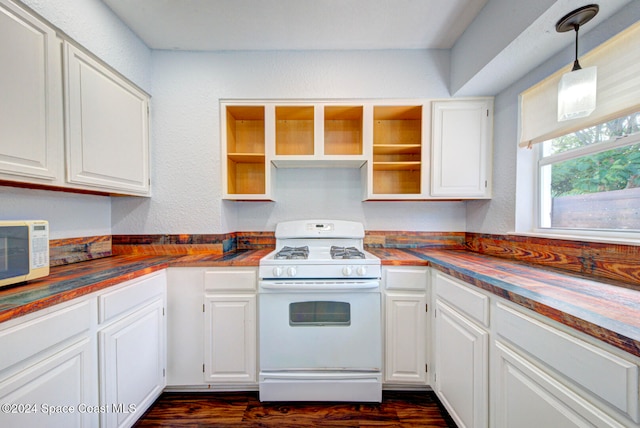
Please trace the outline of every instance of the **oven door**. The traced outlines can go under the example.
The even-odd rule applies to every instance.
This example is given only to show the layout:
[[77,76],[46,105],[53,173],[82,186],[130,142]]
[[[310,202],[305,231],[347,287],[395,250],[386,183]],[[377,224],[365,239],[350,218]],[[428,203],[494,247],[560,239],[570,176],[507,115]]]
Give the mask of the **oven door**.
[[380,371],[382,358],[381,337],[381,298],[378,281],[355,281],[356,288],[352,289],[344,282],[337,284],[314,282],[302,291],[300,286],[273,283],[266,281],[261,282],[259,297],[259,326],[260,370],[264,372],[275,371]]

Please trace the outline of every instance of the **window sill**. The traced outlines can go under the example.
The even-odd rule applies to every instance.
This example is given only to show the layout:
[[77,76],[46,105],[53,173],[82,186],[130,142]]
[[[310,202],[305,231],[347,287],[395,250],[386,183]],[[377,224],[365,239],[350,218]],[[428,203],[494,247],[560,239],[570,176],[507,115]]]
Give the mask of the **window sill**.
[[507,235],[515,236],[534,237],[550,239],[557,239],[599,243],[629,245],[640,246],[640,233],[635,232],[601,233],[595,236],[593,231],[569,231],[565,230],[561,231],[553,231],[537,229],[529,232],[508,232]]

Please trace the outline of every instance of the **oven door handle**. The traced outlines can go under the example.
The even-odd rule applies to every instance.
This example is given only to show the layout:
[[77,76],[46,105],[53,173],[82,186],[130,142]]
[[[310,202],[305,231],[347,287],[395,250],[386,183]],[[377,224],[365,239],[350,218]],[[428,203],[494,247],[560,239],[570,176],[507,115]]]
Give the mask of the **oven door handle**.
[[265,281],[260,281],[260,288],[266,290],[291,291],[303,292],[306,291],[338,291],[361,290],[370,290],[379,288],[379,281],[360,281],[356,282],[338,281],[310,281],[306,282],[300,281],[289,281],[283,282],[279,281],[275,282]]

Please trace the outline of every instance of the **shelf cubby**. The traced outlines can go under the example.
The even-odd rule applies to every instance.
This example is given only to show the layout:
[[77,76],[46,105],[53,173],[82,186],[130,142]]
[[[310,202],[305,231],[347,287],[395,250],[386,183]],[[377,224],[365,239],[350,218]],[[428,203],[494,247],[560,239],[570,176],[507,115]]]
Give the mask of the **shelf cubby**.
[[324,111],[324,155],[363,155],[363,150],[362,128],[363,126],[363,106],[325,106]]
[[227,190],[229,194],[264,194],[266,190],[265,161],[265,111],[264,106],[226,106],[226,113],[226,150],[227,164]]
[[422,106],[374,106],[373,154],[373,194],[421,194],[422,152]]
[[275,106],[276,126],[275,155],[314,155],[314,106]]

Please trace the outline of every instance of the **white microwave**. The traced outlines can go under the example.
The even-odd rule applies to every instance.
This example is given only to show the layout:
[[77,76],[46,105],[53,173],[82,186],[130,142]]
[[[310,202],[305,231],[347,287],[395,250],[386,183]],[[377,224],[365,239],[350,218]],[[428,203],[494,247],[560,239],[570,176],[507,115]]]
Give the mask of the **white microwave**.
[[27,221],[0,221],[0,286],[6,286],[49,275],[49,226],[47,221],[39,220],[29,220]]

